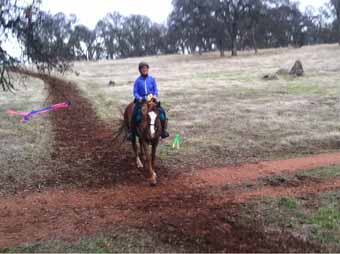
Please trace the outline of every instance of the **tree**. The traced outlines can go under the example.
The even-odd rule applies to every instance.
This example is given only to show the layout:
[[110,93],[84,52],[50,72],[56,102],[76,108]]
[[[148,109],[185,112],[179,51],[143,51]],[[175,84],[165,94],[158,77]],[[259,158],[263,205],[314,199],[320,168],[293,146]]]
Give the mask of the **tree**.
[[104,49],[106,53],[106,59],[113,59],[120,54],[119,49],[123,39],[123,35],[124,17],[117,12],[113,12],[106,15],[103,19],[98,22],[96,27],[97,35],[100,39]]
[[[6,0],[0,0],[0,32],[1,36],[0,41],[0,83],[3,90],[13,90],[14,88],[10,74],[10,71],[17,70],[25,62],[30,62],[35,64],[39,70],[50,72],[53,68],[61,73],[67,70],[71,67],[70,61],[74,58],[68,45],[68,41],[72,32],[72,26],[76,20],[75,16],[67,17],[61,13],[53,15],[40,11],[40,0],[32,0],[29,4],[28,1]],[[23,47],[22,57],[12,56],[4,49],[3,45],[10,40],[13,43],[17,43]]]
[[88,61],[89,60],[94,60],[95,58],[95,53],[98,52],[98,46],[96,42],[97,38],[96,33],[94,30],[90,30],[90,29],[83,25],[76,25],[73,32],[72,33],[71,41],[73,46],[75,50],[75,54],[76,58],[80,60],[83,59]]
[[12,81],[10,77],[10,70],[15,67],[20,63],[20,59],[14,56],[11,56],[4,48],[4,44],[10,40],[16,38],[20,34],[24,33],[25,27],[23,21],[27,16],[28,19],[31,14],[28,10],[25,17],[25,11],[28,7],[35,8],[37,3],[34,2],[30,5],[27,4],[21,5],[16,1],[12,0],[0,0],[0,59],[0,84],[4,91],[13,90],[14,88]]
[[238,45],[237,44],[237,37],[239,34],[240,23],[243,18],[245,14],[246,6],[247,8],[245,1],[241,0],[226,0],[222,1],[222,8],[224,9],[226,17],[228,20],[229,26],[228,24],[228,29],[231,40],[231,44],[232,56],[237,56]]
[[38,69],[43,72],[47,71],[49,72],[53,69],[63,72],[70,68],[70,62],[75,58],[69,43],[71,38],[72,30],[72,26],[76,21],[76,17],[72,16],[69,18],[62,13],[58,13],[54,15],[42,11],[38,11],[34,16],[34,19],[29,19],[24,33],[20,34],[18,38],[25,46],[25,50],[24,52],[30,61],[37,65]]
[[307,7],[304,14],[304,31],[306,35],[305,42],[305,43],[309,45],[319,43],[317,42],[321,40],[320,39],[318,35],[319,31],[318,26],[318,20],[320,19],[319,14],[317,14],[315,9],[311,6],[307,6]]
[[168,22],[169,32],[177,41],[175,46],[183,52],[195,53],[197,51],[200,53],[212,50],[214,43],[221,51],[221,55],[224,54],[226,34],[225,35],[226,30],[223,21],[217,11],[219,8],[219,1],[217,0],[212,1],[196,0],[188,0],[184,1],[178,0],[173,0],[174,9],[170,15]]
[[333,6],[334,10],[335,15],[336,13],[336,22],[335,22],[337,27],[338,35],[338,42],[340,46],[340,0],[332,0],[330,2],[331,6]]
[[160,31],[160,35],[159,42],[160,52],[164,54],[172,54],[179,53],[180,51],[180,47],[178,43],[179,39],[179,34],[171,30],[171,27],[163,25],[162,25],[159,27]]
[[248,12],[246,16],[248,17],[248,28],[251,32],[251,39],[255,53],[256,54],[258,53],[258,49],[256,37],[257,25],[258,27],[261,17],[266,14],[265,13],[266,9],[264,4],[263,1],[259,0],[252,0],[254,1],[249,1],[248,6]]
[[124,41],[120,46],[125,50],[121,54],[124,58],[128,53],[128,56],[136,57],[140,56],[151,55],[155,53],[151,51],[152,47],[152,36],[155,36],[155,39],[159,38],[160,34],[157,32],[152,35],[152,30],[153,24],[149,18],[145,16],[137,15],[132,15],[127,17],[124,23],[123,31]]

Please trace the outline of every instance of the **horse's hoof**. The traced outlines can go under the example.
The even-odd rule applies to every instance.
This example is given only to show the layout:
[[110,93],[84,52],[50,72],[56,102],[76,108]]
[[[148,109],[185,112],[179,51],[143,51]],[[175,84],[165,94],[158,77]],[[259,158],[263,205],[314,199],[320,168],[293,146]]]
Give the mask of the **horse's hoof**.
[[141,158],[137,158],[137,168],[143,168],[143,164],[140,159]]
[[149,179],[151,187],[152,186],[156,186],[157,184],[157,175],[154,173],[152,177]]
[[150,181],[150,186],[153,187],[157,186],[157,181]]

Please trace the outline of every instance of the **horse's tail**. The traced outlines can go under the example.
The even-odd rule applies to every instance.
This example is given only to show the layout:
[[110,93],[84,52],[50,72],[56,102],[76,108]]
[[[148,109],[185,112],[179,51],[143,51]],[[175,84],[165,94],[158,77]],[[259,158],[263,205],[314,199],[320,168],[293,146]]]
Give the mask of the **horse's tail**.
[[124,112],[122,108],[119,108],[119,110],[121,117],[117,122],[117,127],[113,134],[113,139],[114,143],[118,143],[120,147],[120,145],[127,140],[129,123],[128,122],[127,117],[127,113],[125,110]]

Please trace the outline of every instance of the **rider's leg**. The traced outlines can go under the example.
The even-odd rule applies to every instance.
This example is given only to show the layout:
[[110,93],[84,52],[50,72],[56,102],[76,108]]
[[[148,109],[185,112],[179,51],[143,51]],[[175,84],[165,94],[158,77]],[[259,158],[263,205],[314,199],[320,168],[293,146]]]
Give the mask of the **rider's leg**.
[[160,119],[162,127],[162,132],[161,137],[164,139],[170,136],[169,135],[169,134],[167,130],[167,117],[164,109],[159,105],[160,115]]

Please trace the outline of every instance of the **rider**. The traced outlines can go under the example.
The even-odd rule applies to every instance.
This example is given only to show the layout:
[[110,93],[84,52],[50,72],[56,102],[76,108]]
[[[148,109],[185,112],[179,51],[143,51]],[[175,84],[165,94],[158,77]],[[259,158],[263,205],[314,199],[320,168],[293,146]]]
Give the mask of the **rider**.
[[[150,95],[157,99],[158,95],[158,89],[157,84],[154,78],[149,75],[149,65],[142,61],[139,65],[139,71],[141,75],[137,78],[134,84],[133,94],[135,98],[135,105],[132,120],[134,123],[138,123],[140,120],[138,118],[141,113],[141,107],[143,100],[147,100]],[[165,111],[158,102],[158,106],[160,113],[160,118],[163,132],[162,130],[161,136],[163,139],[169,137],[169,134],[166,129],[167,125],[166,123],[167,119]],[[132,128],[129,128],[128,135],[128,140],[132,141],[135,137],[135,133],[133,132]]]

